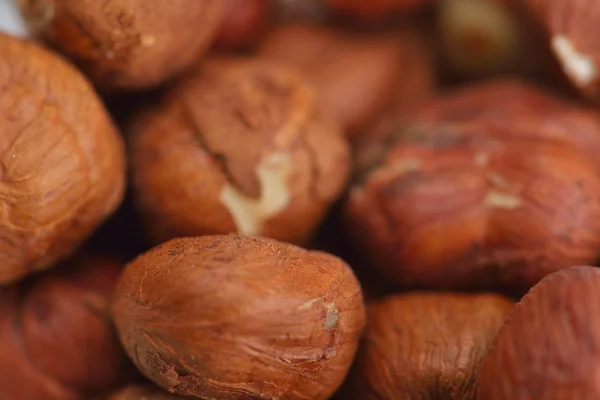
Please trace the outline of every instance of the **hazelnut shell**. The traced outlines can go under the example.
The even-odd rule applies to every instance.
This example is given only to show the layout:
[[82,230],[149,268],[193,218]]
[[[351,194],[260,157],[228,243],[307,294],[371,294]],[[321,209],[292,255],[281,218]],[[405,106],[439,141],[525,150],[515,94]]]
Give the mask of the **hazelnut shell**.
[[89,82],[73,67],[54,54],[31,42],[0,34],[0,109],[3,115],[0,130],[0,140],[2,173],[2,216],[0,220],[0,284],[13,282],[34,271],[46,269],[72,253],[118,206],[122,200],[125,183],[125,153],[123,141]]
[[340,386],[350,367],[365,323],[363,300],[359,284],[349,267],[341,260],[326,253],[311,251],[272,240],[233,235],[173,239],[140,256],[127,266],[115,291],[113,315],[122,343],[141,373],[169,392],[209,399],[272,398],[326,400]]
[[162,105],[139,116],[130,128],[130,158],[137,203],[145,218],[153,238],[160,242],[173,237],[235,232],[271,237],[288,242],[303,243],[310,237],[334,200],[338,198],[348,179],[350,166],[350,149],[338,126],[323,115],[317,104],[313,88],[299,75],[274,63],[255,58],[213,58],[185,77],[169,95]]
[[600,322],[598,308],[600,301],[600,270],[595,267],[575,267],[551,274],[543,279],[522,298],[498,333],[483,361],[477,384],[477,400],[520,400],[539,399],[550,400],[595,399],[600,397],[597,374],[600,358],[597,351],[600,334]]

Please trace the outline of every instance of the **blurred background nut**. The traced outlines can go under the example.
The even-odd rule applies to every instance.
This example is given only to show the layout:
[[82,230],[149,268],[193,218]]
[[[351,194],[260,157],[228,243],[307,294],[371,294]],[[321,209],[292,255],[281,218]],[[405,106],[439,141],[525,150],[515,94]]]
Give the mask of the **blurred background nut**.
[[154,238],[160,241],[171,237],[234,232],[271,237],[300,244],[310,237],[331,204],[341,193],[349,174],[349,147],[337,125],[323,116],[315,97],[314,90],[297,74],[269,62],[254,58],[238,59],[215,58],[208,61],[180,82],[162,105],[140,116],[132,125],[130,155],[137,200]]
[[109,396],[106,400],[189,400],[193,399],[192,397],[182,396],[171,394],[151,384],[140,384],[136,385],[130,385]]
[[367,311],[367,327],[360,346],[354,367],[348,379],[349,385],[348,396],[358,400],[410,400],[414,399],[429,400],[469,400],[475,398],[475,383],[481,360],[503,322],[514,306],[513,302],[499,295],[483,294],[416,293],[391,296],[370,304]]
[[0,149],[2,208],[0,223],[0,284],[12,282],[34,271],[46,269],[71,253],[118,207],[123,195],[125,183],[125,167],[123,142],[90,84],[75,69],[53,54],[32,43],[0,34],[0,113],[3,119],[0,128]]
[[233,49],[246,47],[252,44],[261,36],[268,26],[270,14],[270,4],[268,0],[226,0],[226,6],[220,26],[215,40],[215,44],[218,48],[227,49]]
[[384,122],[378,128],[387,132],[387,140],[363,148],[357,158],[359,169],[345,207],[347,222],[357,244],[363,247],[386,277],[402,286],[435,289],[484,289],[526,290],[544,276],[559,269],[595,262],[600,248],[600,182],[597,160],[600,123],[595,114],[530,87],[514,82],[494,82],[463,89],[435,100],[403,119]]
[[2,347],[0,354],[0,398],[15,400],[33,399],[56,400],[86,400],[110,391],[133,376],[129,364],[110,322],[109,301],[119,273],[118,261],[87,255],[72,260],[64,267],[16,285],[0,289],[0,340]]
[[477,384],[477,400],[523,400],[536,399],[553,400],[594,399],[600,397],[600,388],[598,384],[598,341],[600,337],[600,325],[598,309],[600,302],[600,270],[595,267],[576,267],[554,273],[544,278],[518,303],[498,334],[483,361]]
[[600,13],[600,2],[585,0],[526,0],[522,2],[527,6],[536,19],[544,29],[550,46],[555,56],[561,65],[563,71],[573,84],[586,96],[597,99],[600,95],[600,77],[598,68],[600,64],[600,45],[596,39],[596,35]]
[[[431,47],[423,35],[418,32],[407,29],[399,32],[357,33],[342,28],[306,23],[289,23],[272,29],[260,46],[259,52],[268,58],[287,63],[302,72],[315,86],[319,92],[319,97],[324,109],[337,119],[350,137],[358,135],[373,122],[396,97],[408,98],[403,89],[411,85],[415,87],[422,82],[421,91],[411,91],[410,98],[415,102],[433,91],[434,81],[433,61],[431,57]],[[414,64],[416,70],[410,70]]]
[[363,299],[359,284],[348,265],[338,258],[326,253],[305,250],[295,246],[271,240],[232,235],[174,239],[141,255],[127,266],[120,279],[114,296],[113,313],[121,340],[127,352],[142,373],[165,389],[175,393],[203,398],[233,399],[246,398],[279,398],[289,400],[326,400],[339,387],[351,365],[365,322]]
[[321,0],[271,0],[271,7],[275,20],[285,22],[302,20],[317,21],[325,21],[331,19],[331,12],[325,3]]
[[367,0],[322,0],[335,10],[346,13],[364,21],[371,22],[377,22],[388,18],[392,15],[401,12],[407,12],[416,10],[429,4],[433,4],[434,0]]
[[93,0],[17,0],[26,18],[30,21],[31,29],[71,58],[90,76],[96,85],[105,90],[115,89],[124,90],[139,89],[155,86],[181,72],[197,59],[209,48],[217,33],[225,7],[225,0],[124,0],[105,2]]

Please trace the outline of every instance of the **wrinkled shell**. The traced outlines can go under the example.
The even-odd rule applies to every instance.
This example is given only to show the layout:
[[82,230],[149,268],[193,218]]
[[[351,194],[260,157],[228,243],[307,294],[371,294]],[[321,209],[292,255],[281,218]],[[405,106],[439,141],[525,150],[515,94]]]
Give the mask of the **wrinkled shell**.
[[2,347],[0,354],[0,399],[88,400],[113,389],[127,377],[129,364],[110,322],[109,300],[119,272],[118,263],[112,260],[87,257],[70,262],[68,268],[57,270],[21,284],[0,289],[0,340]]
[[600,94],[600,44],[596,39],[598,31],[598,18],[600,14],[600,3],[596,1],[582,0],[525,0],[524,3],[545,29],[549,43],[565,74],[575,86],[586,95],[597,99]]
[[366,400],[470,400],[474,399],[475,381],[481,360],[503,322],[514,305],[512,301],[498,295],[486,294],[440,294],[415,293],[392,296],[370,305],[367,312],[367,328],[358,352],[356,364],[348,381],[356,383],[352,393],[355,399]]
[[[413,92],[410,96],[413,102],[433,90],[433,75],[431,53],[423,38],[414,32],[363,34],[358,34],[331,27],[307,23],[284,24],[272,30],[261,44],[260,51],[265,56],[288,64],[296,68],[307,76],[319,91],[319,96],[323,107],[341,123],[346,133],[352,137],[361,133],[395,98],[397,94],[401,96],[405,88],[424,82],[422,92]],[[418,65],[418,71],[411,71],[412,65]]]
[[107,400],[191,400],[191,397],[175,395],[169,393],[155,386],[149,384],[147,385],[131,385],[122,389],[118,392],[110,396]]
[[538,90],[516,83],[504,81],[468,88],[434,101],[402,120],[389,120],[377,128],[386,132],[386,139],[363,148],[357,160],[361,167],[346,206],[346,215],[352,232],[389,279],[404,286],[435,288],[498,288],[526,290],[547,274],[566,267],[590,263],[596,259],[600,245],[600,181],[597,163],[600,139],[600,119],[590,111],[572,106]]
[[[138,203],[155,238],[162,240],[173,237],[236,232],[271,237],[289,242],[302,243],[310,236],[333,201],[340,195],[349,174],[349,147],[337,125],[321,116],[312,87],[306,84],[302,78],[286,69],[258,59],[212,59],[181,82],[161,106],[139,117],[131,129],[130,157]],[[279,158],[278,183],[284,186],[282,202],[268,208],[261,218],[253,217],[256,227],[248,229],[232,216],[232,207],[223,200],[223,193],[231,188],[250,203],[264,205],[276,197],[268,194],[276,187],[272,182],[260,181],[259,171],[264,162],[274,158]],[[247,218],[255,213],[248,211],[241,214]]]
[[431,0],[346,0],[322,0],[335,9],[349,14],[369,22],[376,21],[388,18],[392,14],[399,12],[409,12],[433,2]]
[[174,239],[145,253],[128,265],[116,290],[113,308],[114,318],[124,347],[141,372],[160,386],[172,392],[207,399],[219,398],[223,400],[249,398],[300,400],[323,400],[328,398],[342,382],[352,362],[365,321],[363,301],[359,284],[348,266],[339,259],[326,253],[313,252],[272,240],[233,235]]
[[220,48],[236,48],[251,45],[261,35],[268,24],[269,20],[269,0],[226,0],[227,5],[214,43]]
[[555,400],[590,400],[600,398],[600,387],[598,383],[598,370],[600,366],[600,356],[598,352],[600,336],[600,270],[595,267],[576,267],[551,274],[538,283],[517,305],[499,332],[492,346],[484,358],[477,385],[477,400],[528,400],[532,399]]
[[157,85],[181,72],[202,55],[209,47],[214,39],[224,11],[225,0],[101,0],[18,0],[29,20],[33,22],[43,37],[78,63],[97,85],[105,89],[138,89]]
[[0,176],[1,207],[0,228],[0,284],[14,281],[34,271],[48,268],[69,254],[82,243],[95,228],[117,208],[123,195],[125,180],[124,146],[122,140],[89,83],[72,67],[53,54],[33,44],[0,34],[0,162],[2,166]]

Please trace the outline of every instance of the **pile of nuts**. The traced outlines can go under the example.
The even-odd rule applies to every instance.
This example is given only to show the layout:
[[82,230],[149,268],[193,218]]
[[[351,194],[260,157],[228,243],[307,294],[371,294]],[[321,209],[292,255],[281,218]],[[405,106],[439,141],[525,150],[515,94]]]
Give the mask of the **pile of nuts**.
[[600,400],[600,268],[600,199],[600,44],[592,35],[600,21],[600,3],[579,0],[0,0],[0,353],[0,400],[353,400]]

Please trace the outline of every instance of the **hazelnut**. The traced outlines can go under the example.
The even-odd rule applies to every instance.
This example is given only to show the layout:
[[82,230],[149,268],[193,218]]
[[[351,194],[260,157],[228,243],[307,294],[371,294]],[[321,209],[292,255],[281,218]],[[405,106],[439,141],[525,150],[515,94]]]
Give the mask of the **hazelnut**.
[[336,10],[346,13],[367,22],[377,22],[388,18],[392,15],[401,12],[406,12],[413,11],[428,4],[434,3],[434,0],[371,0],[367,1],[363,0],[323,0],[330,6]]
[[118,261],[107,258],[85,255],[71,261],[62,268],[13,286],[0,288],[0,340],[2,347],[0,354],[0,398],[15,400],[33,399],[54,400],[86,400],[110,391],[125,380],[132,370],[110,322],[109,300],[120,270]]
[[384,140],[362,148],[357,157],[358,171],[344,209],[349,230],[389,280],[406,287],[437,289],[481,289],[526,290],[547,274],[566,267],[590,263],[597,258],[600,246],[600,180],[597,157],[600,144],[600,119],[591,111],[568,103],[538,89],[513,81],[496,81],[462,89],[434,100],[401,119],[382,122],[376,129],[386,132]]
[[284,22],[304,20],[315,21],[326,21],[331,17],[331,13],[328,7],[324,4],[322,0],[271,0],[273,13],[275,20]]
[[[356,33],[333,27],[306,23],[286,24],[273,29],[260,45],[260,51],[264,56],[289,64],[305,74],[319,91],[319,97],[324,108],[339,121],[348,135],[353,138],[362,133],[394,99],[398,92],[403,93],[405,88],[420,85],[422,89],[410,93],[411,100],[416,102],[422,93],[429,93],[433,88],[433,65],[430,48],[419,34],[410,30],[399,32],[367,33]],[[417,70],[408,71],[415,65]]]
[[499,331],[492,345],[484,357],[477,383],[477,400],[526,400],[535,399],[554,400],[595,399],[600,397],[597,368],[600,363],[597,342],[600,337],[600,327],[598,309],[600,289],[600,270],[595,267],[575,267],[551,274],[544,278],[521,299]]
[[552,0],[525,0],[524,2],[545,31],[553,53],[561,65],[563,71],[572,83],[585,95],[596,98],[600,95],[600,77],[598,67],[600,63],[600,48],[595,39],[597,16],[600,11],[600,4],[594,1]]
[[98,86],[105,90],[121,90],[138,89],[155,86],[173,77],[189,66],[207,50],[214,39],[225,8],[225,0],[154,0],[150,3],[145,0],[117,0],[106,2],[91,0],[17,0],[35,34],[39,35],[70,57],[87,73]]
[[222,400],[246,398],[301,400],[307,399],[324,400],[331,396],[341,384],[351,365],[365,322],[363,300],[359,284],[349,267],[342,260],[327,253],[307,250],[273,240],[235,235],[217,235],[194,238],[173,239],[140,256],[126,267],[115,292],[113,308],[114,319],[122,342],[127,352],[142,373],[166,390],[179,394]]
[[191,400],[191,397],[175,395],[169,393],[151,384],[139,384],[137,385],[130,385],[123,388],[119,391],[107,398],[107,400]]
[[13,282],[34,271],[46,269],[73,252],[118,206],[123,196],[125,181],[124,145],[101,102],[86,79],[76,70],[54,54],[30,42],[0,34],[0,110],[3,119],[0,126],[2,214],[0,221],[0,284]]
[[313,89],[297,74],[265,60],[213,58],[184,78],[159,107],[142,115],[133,123],[130,152],[135,187],[139,206],[146,218],[153,237],[160,241],[173,237],[238,232],[248,235],[265,236],[301,244],[310,237],[331,204],[341,193],[349,174],[349,148],[338,126],[323,116],[317,104]]
[[419,399],[424,400],[465,400],[474,399],[475,381],[481,360],[507,315],[514,306],[513,302],[498,295],[486,294],[416,293],[392,296],[369,305],[367,312],[367,327],[360,346],[354,367],[348,381],[354,384],[352,395],[354,399],[403,400]]
[[254,42],[263,32],[268,23],[269,17],[269,4],[268,0],[226,0],[227,5],[218,32],[215,43],[219,48],[235,48],[248,46]]

